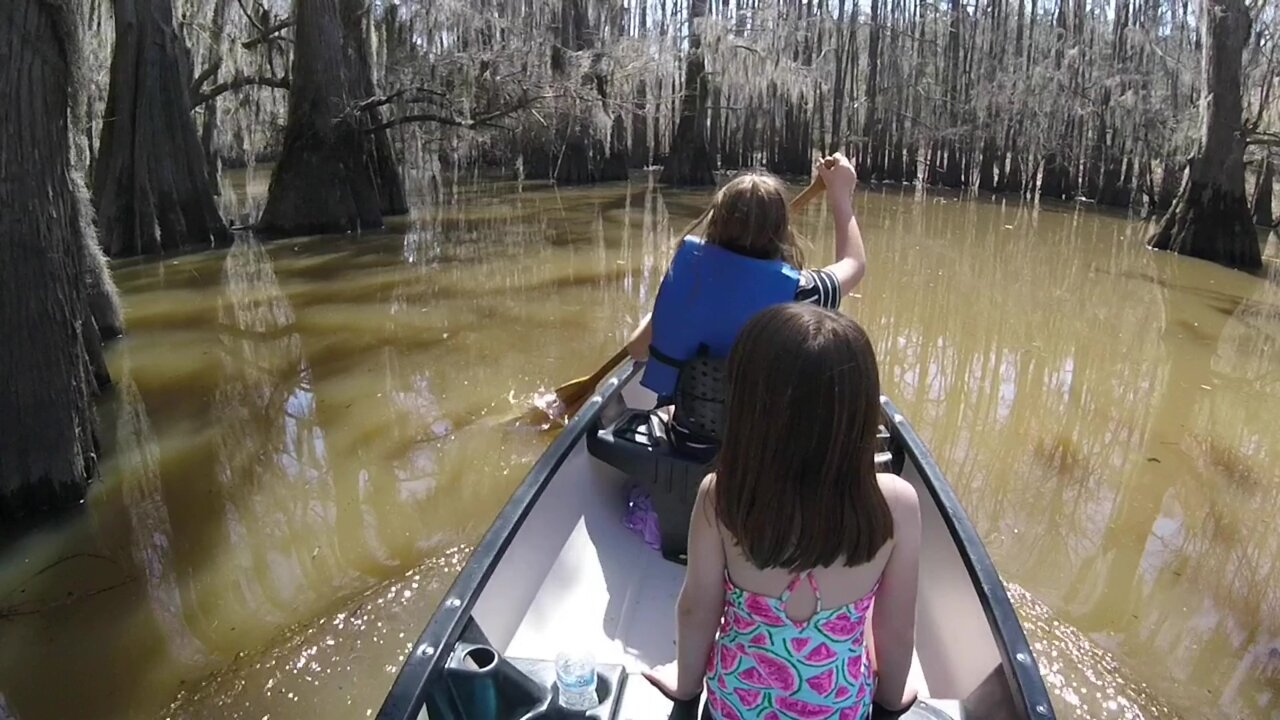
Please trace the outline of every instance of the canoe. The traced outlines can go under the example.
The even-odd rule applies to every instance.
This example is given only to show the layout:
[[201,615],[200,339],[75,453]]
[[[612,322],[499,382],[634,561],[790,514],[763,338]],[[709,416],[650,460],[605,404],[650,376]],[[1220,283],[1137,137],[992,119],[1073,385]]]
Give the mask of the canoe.
[[[653,395],[637,384],[637,365],[626,362],[606,378],[531,469],[476,547],[409,653],[377,715],[380,720],[528,720],[571,716],[556,703],[554,658],[563,648],[589,648],[597,664],[600,705],[585,716],[618,720],[697,717],[698,708],[689,703],[672,704],[639,675],[642,670],[674,660],[675,604],[685,570],[676,553],[655,551],[621,522],[632,478],[598,456],[609,454],[612,432],[653,402]],[[916,645],[910,677],[922,698],[901,718],[1046,720],[1056,717],[1031,648],[990,557],[927,448],[890,401],[883,398],[885,451],[878,457],[915,486],[921,499],[923,531]]]

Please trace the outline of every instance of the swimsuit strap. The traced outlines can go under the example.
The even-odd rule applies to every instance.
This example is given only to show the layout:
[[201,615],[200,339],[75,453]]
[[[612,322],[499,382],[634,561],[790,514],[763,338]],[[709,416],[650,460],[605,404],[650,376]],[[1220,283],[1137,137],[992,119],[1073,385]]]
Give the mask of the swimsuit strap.
[[815,614],[821,612],[823,608],[821,596],[817,583],[812,570],[794,575],[779,598],[780,603],[785,607],[792,593],[802,577],[806,579],[815,596],[817,605],[815,610]]
[[820,591],[818,587],[816,579],[812,570],[809,570],[806,574],[810,586],[815,596],[816,604],[815,614],[823,612],[823,604]]
[[791,594],[796,587],[802,575],[798,574],[793,576],[784,590],[779,597],[779,601],[785,606]]

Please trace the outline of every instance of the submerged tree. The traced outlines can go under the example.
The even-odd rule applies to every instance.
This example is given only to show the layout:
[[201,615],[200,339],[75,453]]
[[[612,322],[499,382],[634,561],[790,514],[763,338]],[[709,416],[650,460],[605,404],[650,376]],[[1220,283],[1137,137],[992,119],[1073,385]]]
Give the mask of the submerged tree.
[[1198,153],[1193,156],[1174,204],[1147,242],[1150,247],[1198,257],[1232,267],[1250,269],[1262,267],[1259,246],[1245,192],[1241,80],[1242,50],[1249,37],[1251,22],[1244,0],[1205,0],[1206,37],[1203,43],[1202,62],[1204,90],[1201,102],[1202,123]]
[[383,132],[382,122],[370,125],[368,112],[376,112],[380,105],[357,107],[356,102],[369,99],[366,94],[373,89],[361,29],[366,14],[343,0],[297,0],[295,7],[295,44],[288,113],[282,152],[272,176],[267,202],[257,228],[264,233],[282,235],[349,231],[382,227],[384,213],[405,212],[403,192],[388,142],[371,137]]
[[189,85],[191,81],[189,54],[174,26],[172,0],[115,0],[115,45],[94,186],[95,206],[98,212],[102,244],[111,256],[129,256],[166,251],[189,245],[207,245],[225,240],[229,234],[215,204],[203,150],[190,110]]
[[113,287],[94,236],[90,208],[79,169],[73,159],[71,135],[72,97],[83,86],[78,71],[79,32],[71,4],[58,0],[6,0],[0,4],[0,208],[0,334],[5,340],[0,345],[0,457],[0,521],[79,503],[96,471],[96,425],[92,397],[109,379],[100,349],[100,336],[119,334],[121,322]]

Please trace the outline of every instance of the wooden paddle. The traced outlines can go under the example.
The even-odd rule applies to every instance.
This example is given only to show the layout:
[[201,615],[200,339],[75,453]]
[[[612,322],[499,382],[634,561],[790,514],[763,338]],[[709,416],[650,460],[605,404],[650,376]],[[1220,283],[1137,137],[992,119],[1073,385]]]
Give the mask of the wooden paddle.
[[[628,354],[624,346],[591,375],[573,380],[554,389],[555,402],[563,409],[566,418],[576,413],[590,396],[598,384],[619,364],[625,360]],[[816,175],[809,185],[791,200],[789,206],[791,211],[798,211],[825,191],[825,183],[820,174]],[[548,414],[540,402],[539,407],[529,412],[526,416],[537,414]]]

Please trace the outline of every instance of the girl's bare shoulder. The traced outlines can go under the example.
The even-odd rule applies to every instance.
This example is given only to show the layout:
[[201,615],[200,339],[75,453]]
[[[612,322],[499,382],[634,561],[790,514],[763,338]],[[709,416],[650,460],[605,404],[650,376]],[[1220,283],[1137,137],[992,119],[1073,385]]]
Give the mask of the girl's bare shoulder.
[[916,490],[910,483],[898,475],[890,473],[877,473],[877,479],[881,492],[890,508],[891,512],[896,516],[902,513],[918,513],[919,499]]

